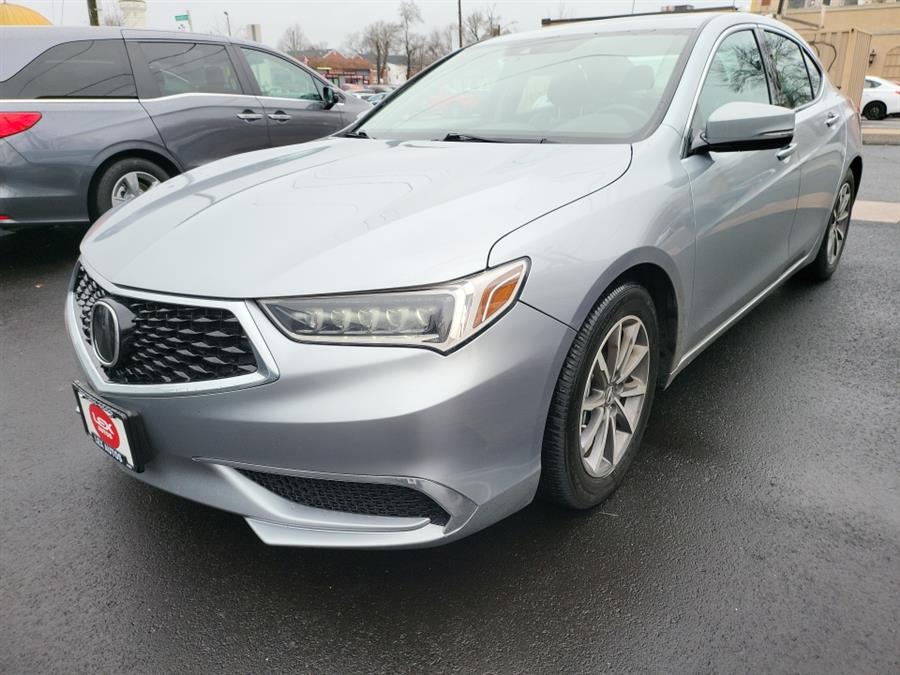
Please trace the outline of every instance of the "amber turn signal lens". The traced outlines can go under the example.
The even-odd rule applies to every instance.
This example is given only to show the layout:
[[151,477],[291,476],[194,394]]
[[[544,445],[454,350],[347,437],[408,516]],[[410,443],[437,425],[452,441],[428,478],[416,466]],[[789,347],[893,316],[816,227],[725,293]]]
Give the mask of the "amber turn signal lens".
[[473,324],[473,328],[477,327],[489,319],[506,306],[517,290],[521,277],[525,270],[524,264],[513,269],[489,285],[483,292]]

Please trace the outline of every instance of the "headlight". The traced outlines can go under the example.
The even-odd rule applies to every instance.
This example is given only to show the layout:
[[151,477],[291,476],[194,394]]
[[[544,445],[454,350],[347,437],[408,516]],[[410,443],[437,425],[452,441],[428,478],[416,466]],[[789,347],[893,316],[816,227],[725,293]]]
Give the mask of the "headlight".
[[290,338],[302,342],[363,345],[418,346],[448,352],[484,329],[501,316],[518,298],[528,270],[528,259],[521,259],[457,281],[424,288],[362,294],[268,299],[260,301],[262,308],[280,329]]

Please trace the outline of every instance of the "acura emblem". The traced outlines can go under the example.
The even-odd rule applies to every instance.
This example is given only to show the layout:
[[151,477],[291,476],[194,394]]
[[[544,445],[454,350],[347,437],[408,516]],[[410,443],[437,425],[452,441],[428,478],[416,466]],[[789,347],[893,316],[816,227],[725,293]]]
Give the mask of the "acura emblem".
[[91,341],[95,353],[102,366],[113,367],[118,361],[120,353],[120,333],[119,322],[116,310],[107,300],[99,300],[93,306],[91,311],[90,332]]

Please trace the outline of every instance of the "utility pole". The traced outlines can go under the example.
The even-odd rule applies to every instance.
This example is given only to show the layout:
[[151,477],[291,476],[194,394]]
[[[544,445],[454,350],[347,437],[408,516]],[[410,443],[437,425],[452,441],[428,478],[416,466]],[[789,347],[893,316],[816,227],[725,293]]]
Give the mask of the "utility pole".
[[96,0],[87,0],[88,13],[90,25],[95,26],[99,26],[99,14]]
[[462,0],[458,0],[458,27],[459,43],[459,47],[462,48],[463,46],[463,29],[462,8],[461,6]]
[[231,32],[230,17],[228,11],[224,11],[224,14],[226,18],[228,36],[231,37]]

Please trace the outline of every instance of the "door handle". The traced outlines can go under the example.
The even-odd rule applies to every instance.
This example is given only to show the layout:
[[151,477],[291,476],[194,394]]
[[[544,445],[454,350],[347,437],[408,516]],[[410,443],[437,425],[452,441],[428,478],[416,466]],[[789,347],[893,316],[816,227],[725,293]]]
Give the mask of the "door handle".
[[262,119],[263,115],[259,113],[256,113],[249,109],[245,109],[245,110],[238,114],[237,115],[238,118],[244,121],[250,122],[255,121]]
[[777,159],[781,161],[785,161],[791,157],[797,149],[798,145],[797,143],[792,143],[780,149],[776,154]]
[[837,113],[831,112],[827,116],[825,120],[826,126],[831,127],[839,121],[840,117]]
[[292,116],[280,110],[274,113],[268,113],[268,118],[272,120],[282,122],[290,120]]

